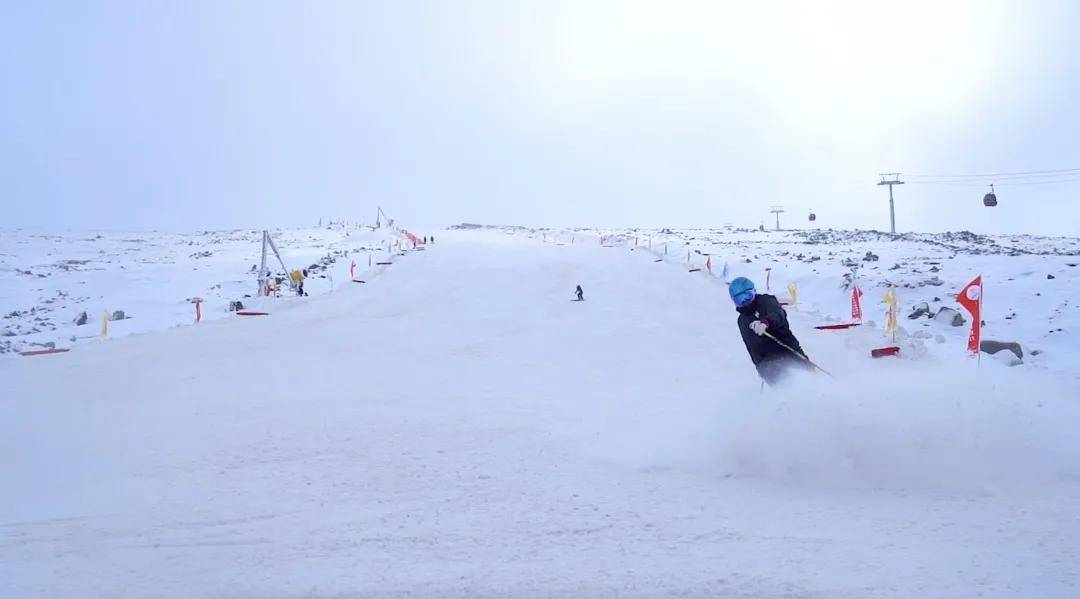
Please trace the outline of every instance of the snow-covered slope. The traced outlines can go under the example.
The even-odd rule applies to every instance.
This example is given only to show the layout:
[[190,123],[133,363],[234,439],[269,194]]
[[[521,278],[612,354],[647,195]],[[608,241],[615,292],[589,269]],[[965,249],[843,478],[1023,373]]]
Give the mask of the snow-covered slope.
[[[806,374],[787,387],[762,393],[735,328],[733,311],[721,284],[626,244],[547,243],[523,233],[451,232],[422,252],[409,252],[369,283],[301,300],[262,319],[228,319],[79,346],[68,354],[0,360],[0,444],[4,480],[0,516],[0,579],[12,597],[189,597],[500,596],[959,597],[1074,597],[1080,571],[1080,445],[1075,434],[1080,383],[1057,368],[974,366],[955,340],[903,360],[871,360],[849,337],[812,330],[831,301],[792,312],[793,325],[810,354],[835,373],[837,380]],[[969,276],[958,253],[945,270],[949,289]],[[575,284],[584,286],[587,302],[569,302]],[[816,295],[808,275],[798,274],[807,296]],[[731,246],[731,270],[747,249]],[[892,266],[884,242],[878,266]],[[745,269],[764,266],[761,249]],[[819,293],[845,294],[824,282]]]
[[[194,297],[203,298],[202,317],[208,320],[230,316],[230,302],[239,300],[250,309],[290,302],[289,298],[262,300],[255,298],[261,249],[261,230],[207,231],[188,234],[94,231],[55,233],[27,230],[0,230],[0,355],[40,349],[48,344],[66,348],[100,337],[103,314],[124,311],[126,319],[109,323],[109,335],[114,337],[192,324],[195,319]],[[335,225],[323,228],[278,230],[271,233],[289,269],[312,269],[304,290],[312,296],[349,284],[350,265],[355,260],[357,276],[369,270],[369,262],[386,258],[404,238],[393,229]],[[286,275],[272,255],[269,265],[276,276]],[[76,319],[86,311],[87,323],[76,326]]]
[[[596,244],[647,251],[683,269],[701,268],[699,275],[721,285],[726,277],[746,276],[786,300],[788,283],[796,283],[799,311],[819,325],[851,321],[850,285],[853,277],[863,291],[864,328],[844,335],[863,354],[885,343],[884,326],[886,307],[882,299],[890,285],[896,286],[900,305],[898,342],[916,356],[929,353],[942,359],[964,351],[970,323],[956,328],[927,317],[908,319],[916,305],[927,303],[933,315],[944,306],[962,311],[954,295],[976,276],[983,275],[983,339],[1019,342],[1024,350],[1024,366],[1080,378],[1080,360],[1075,353],[1080,341],[1080,239],[1023,235],[987,236],[966,233],[892,235],[873,231],[802,230],[796,231],[603,229],[534,230],[514,227],[496,229],[511,234],[557,243]],[[711,256],[712,274],[704,267]]]

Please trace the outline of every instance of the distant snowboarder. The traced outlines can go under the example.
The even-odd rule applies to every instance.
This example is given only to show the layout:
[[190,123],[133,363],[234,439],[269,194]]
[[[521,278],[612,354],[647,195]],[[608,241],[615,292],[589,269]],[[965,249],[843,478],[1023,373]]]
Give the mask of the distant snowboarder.
[[[809,368],[808,362],[783,347],[781,343],[805,356],[797,338],[791,332],[785,311],[775,296],[767,294],[757,294],[753,282],[744,277],[738,277],[729,284],[729,292],[738,313],[738,326],[747,350],[761,378],[772,386],[780,382],[791,368]],[[772,339],[765,337],[766,332],[776,338]]]
[[583,301],[584,299],[582,286],[578,285],[577,284],[575,292],[576,296],[576,301]]

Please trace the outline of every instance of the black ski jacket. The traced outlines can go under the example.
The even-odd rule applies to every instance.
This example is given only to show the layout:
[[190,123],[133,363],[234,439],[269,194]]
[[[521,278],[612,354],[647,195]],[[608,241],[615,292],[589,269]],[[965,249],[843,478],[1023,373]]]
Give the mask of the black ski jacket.
[[769,337],[756,335],[750,328],[750,324],[756,320],[766,321],[768,325],[767,331],[785,344],[803,354],[800,343],[790,330],[785,310],[780,305],[775,296],[766,294],[758,294],[749,304],[736,308],[739,314],[738,325],[745,345],[752,361],[756,366],[773,359],[789,358],[798,359]]

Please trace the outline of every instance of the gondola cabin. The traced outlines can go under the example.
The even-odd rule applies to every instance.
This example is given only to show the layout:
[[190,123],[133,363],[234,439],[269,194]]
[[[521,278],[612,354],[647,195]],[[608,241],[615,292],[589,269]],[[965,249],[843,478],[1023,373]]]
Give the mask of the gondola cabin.
[[998,201],[994,192],[993,186],[991,183],[991,192],[984,194],[983,202],[985,207],[994,207],[998,205]]

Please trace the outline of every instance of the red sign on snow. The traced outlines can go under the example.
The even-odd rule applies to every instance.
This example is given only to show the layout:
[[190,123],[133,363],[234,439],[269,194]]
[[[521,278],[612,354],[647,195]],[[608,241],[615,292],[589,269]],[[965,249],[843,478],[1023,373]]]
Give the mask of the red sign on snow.
[[861,301],[860,300],[863,294],[857,285],[852,287],[851,306],[852,321],[861,321],[862,317]]
[[979,275],[961,290],[957,296],[957,300],[971,315],[973,320],[968,342],[968,351],[973,354],[977,355],[979,351],[981,332],[981,311],[982,289],[981,275]]

